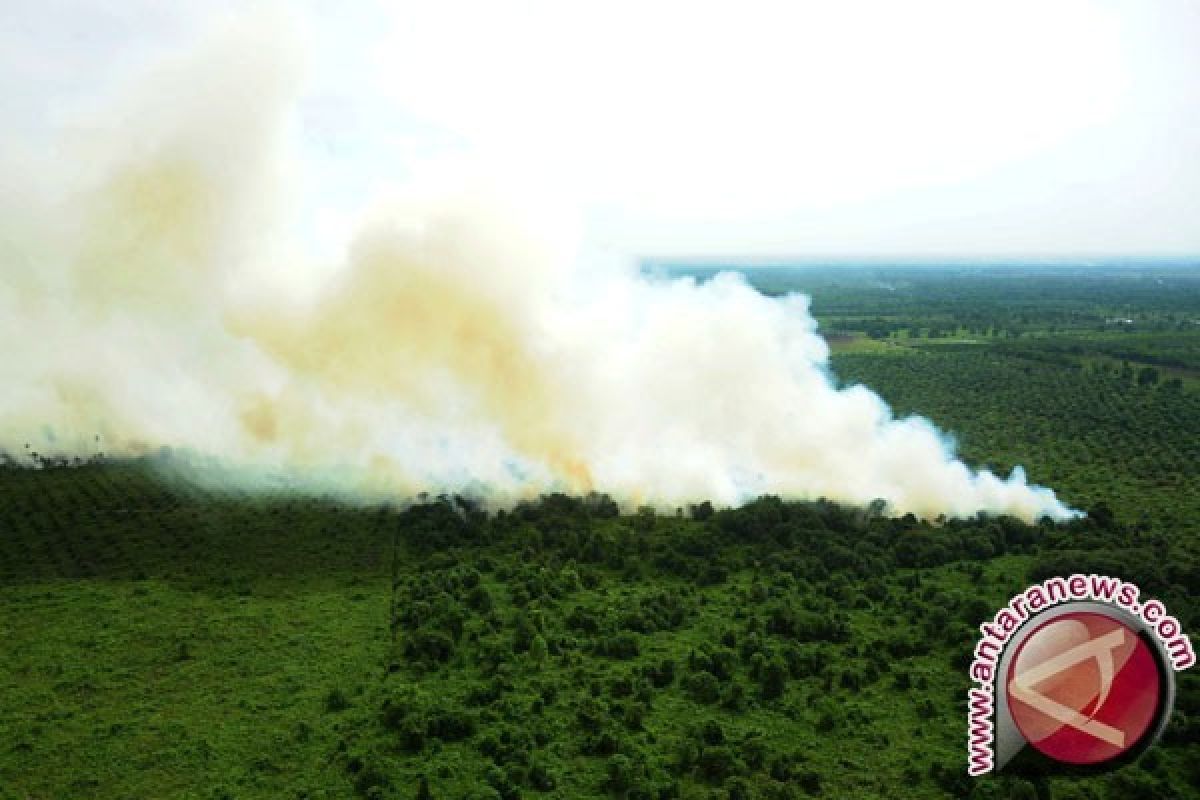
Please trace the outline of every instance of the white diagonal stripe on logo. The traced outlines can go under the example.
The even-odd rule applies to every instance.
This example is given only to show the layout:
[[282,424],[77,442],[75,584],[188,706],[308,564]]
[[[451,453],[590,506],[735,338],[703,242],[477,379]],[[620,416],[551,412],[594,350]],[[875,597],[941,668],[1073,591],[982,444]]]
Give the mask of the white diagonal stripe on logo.
[[1036,691],[1033,687],[1042,681],[1088,659],[1096,658],[1101,674],[1101,691],[1093,715],[1099,711],[1111,688],[1114,675],[1112,651],[1125,643],[1125,631],[1121,627],[1103,636],[1081,644],[1051,658],[1038,665],[1015,676],[1009,683],[1008,690],[1015,697],[1024,703],[1063,724],[1068,725],[1116,747],[1124,747],[1125,732],[1085,716],[1077,711],[1069,708]]

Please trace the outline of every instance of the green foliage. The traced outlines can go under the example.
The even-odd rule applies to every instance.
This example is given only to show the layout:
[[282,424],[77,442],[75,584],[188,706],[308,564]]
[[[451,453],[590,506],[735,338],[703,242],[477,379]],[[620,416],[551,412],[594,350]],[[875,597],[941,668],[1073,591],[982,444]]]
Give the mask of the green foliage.
[[[1198,332],[1179,323],[1200,316],[1196,290],[1109,274],[1091,283],[1063,276],[897,274],[886,289],[818,282],[813,308],[839,331],[832,369],[843,383],[864,381],[905,413],[921,412],[955,434],[967,460],[1005,472],[1018,463],[1089,515],[1065,525],[991,517],[940,521],[768,496],[731,510],[700,501],[679,514],[618,508],[610,497],[552,495],[491,514],[466,497],[444,496],[401,507],[363,507],[287,492],[254,494],[205,488],[157,462],[101,463],[0,469],[0,623],[5,633],[0,794],[36,797],[585,797],[664,798],[929,797],[1200,797],[1200,678],[1180,674],[1177,707],[1161,743],[1142,760],[1107,776],[966,778],[964,750],[966,669],[977,625],[1030,580],[1092,569],[1137,581],[1194,632],[1200,625],[1193,589],[1200,584],[1200,395],[1194,386]],[[1137,330],[1104,328],[1118,310]]]

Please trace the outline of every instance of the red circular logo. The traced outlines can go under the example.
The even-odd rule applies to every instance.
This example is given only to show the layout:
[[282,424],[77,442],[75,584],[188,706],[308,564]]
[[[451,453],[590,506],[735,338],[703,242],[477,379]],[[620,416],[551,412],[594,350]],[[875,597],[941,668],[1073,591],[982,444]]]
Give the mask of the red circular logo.
[[1163,690],[1155,656],[1140,636],[1121,621],[1102,613],[1080,611],[1063,614],[1036,628],[1020,645],[1008,669],[1006,685],[1010,715],[1026,740],[1045,755],[1062,762],[1084,765],[1096,764],[1119,756],[1133,748],[1156,719]]

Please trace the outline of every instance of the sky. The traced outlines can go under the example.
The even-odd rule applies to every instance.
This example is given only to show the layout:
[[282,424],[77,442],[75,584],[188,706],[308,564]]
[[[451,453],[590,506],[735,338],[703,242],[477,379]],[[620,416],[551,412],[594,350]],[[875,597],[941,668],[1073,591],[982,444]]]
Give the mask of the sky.
[[707,281],[649,279],[632,267],[644,259],[851,256],[886,258],[1198,253],[1194,5],[946,2],[781,4],[624,3],[235,4],[212,0],[49,3],[5,4],[0,12],[0,340],[22,343],[0,366],[0,456],[140,455],[167,446],[245,486],[292,484],[375,496],[464,489],[502,505],[545,491],[608,491],[626,507],[677,508],[706,498],[730,506],[764,493],[865,505],[881,498],[894,513],[969,516],[981,510],[1033,519],[1075,515],[1037,475],[976,470],[956,457],[954,437],[920,416],[898,417],[869,387],[837,385],[806,297],[765,298],[732,273]]
[[292,155],[297,164],[295,223],[314,253],[333,257],[345,247],[364,213],[395,194],[483,171],[577,220],[585,251],[630,257],[876,255],[893,256],[1147,255],[1200,253],[1200,18],[1200,3],[1184,0],[981,2],[914,0],[910,2],[475,2],[237,4],[217,2],[10,2],[0,9],[0,133],[9,161],[59,138],[88,137],[89,113],[164,58],[188,49],[214,27],[252,17],[278,31],[279,47],[295,54],[298,78],[291,130]]

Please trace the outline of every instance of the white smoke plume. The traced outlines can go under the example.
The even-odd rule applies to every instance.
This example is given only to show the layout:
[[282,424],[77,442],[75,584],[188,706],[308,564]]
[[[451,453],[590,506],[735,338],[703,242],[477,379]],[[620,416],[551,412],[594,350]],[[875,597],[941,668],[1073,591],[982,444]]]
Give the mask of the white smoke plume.
[[405,496],[421,491],[474,491],[500,503],[550,490],[607,492],[626,505],[736,504],[763,493],[864,504],[881,497],[895,513],[964,516],[983,510],[1032,518],[1073,514],[1049,489],[1028,485],[1019,468],[1006,480],[957,461],[947,438],[923,418],[895,419],[881,398],[862,386],[838,390],[827,372],[828,350],[802,296],[766,299],[730,273],[708,282],[651,282],[630,269],[603,267],[562,245],[566,226],[554,214],[518,213],[490,193],[465,189],[428,201],[396,205],[363,227],[343,264],[320,283],[285,264],[304,246],[288,242],[286,129],[294,72],[256,37],[243,31],[159,71],[154,85],[109,114],[110,123],[42,158],[8,159],[0,205],[0,336],[7,346],[0,364],[0,450],[21,459],[30,451],[67,456],[138,454],[168,445],[255,471],[285,473],[303,482]]

